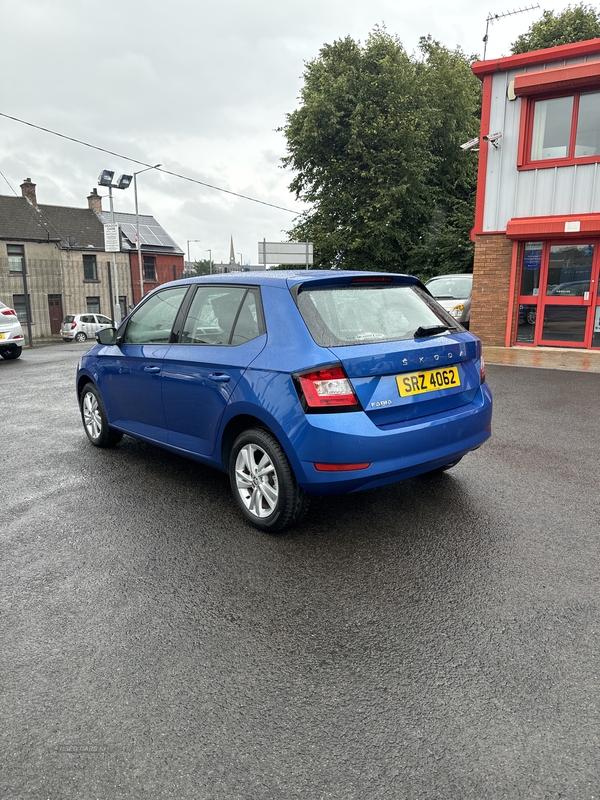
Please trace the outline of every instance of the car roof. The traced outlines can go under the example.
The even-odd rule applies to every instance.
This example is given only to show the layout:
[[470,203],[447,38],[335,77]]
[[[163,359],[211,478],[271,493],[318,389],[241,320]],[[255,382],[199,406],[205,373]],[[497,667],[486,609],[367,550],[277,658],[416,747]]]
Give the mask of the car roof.
[[382,278],[390,279],[394,284],[413,285],[422,285],[418,278],[404,274],[384,272],[344,270],[299,270],[258,270],[190,277],[161,285],[162,289],[165,285],[173,286],[183,284],[207,283],[248,284],[268,286],[277,286],[290,288],[299,284],[314,283],[346,284],[357,278]]
[[431,281],[439,279],[456,278],[473,278],[473,273],[451,273],[453,274],[448,274],[433,276],[432,278],[428,279],[427,283],[431,282]]

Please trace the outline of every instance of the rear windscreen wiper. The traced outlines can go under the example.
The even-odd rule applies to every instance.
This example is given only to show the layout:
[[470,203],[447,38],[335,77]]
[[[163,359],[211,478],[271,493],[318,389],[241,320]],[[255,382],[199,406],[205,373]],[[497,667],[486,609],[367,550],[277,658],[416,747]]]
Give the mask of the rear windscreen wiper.
[[416,330],[414,334],[414,338],[422,338],[432,336],[452,329],[448,326],[444,325],[439,325],[421,326]]

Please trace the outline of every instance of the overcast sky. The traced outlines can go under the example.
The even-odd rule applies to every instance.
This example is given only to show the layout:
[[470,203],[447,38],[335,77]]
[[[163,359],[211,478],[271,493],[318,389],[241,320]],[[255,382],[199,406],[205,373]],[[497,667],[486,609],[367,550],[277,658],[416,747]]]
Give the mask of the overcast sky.
[[[2,43],[0,50],[0,112],[149,164],[161,163],[165,169],[288,209],[302,210],[287,188],[292,175],[280,167],[286,140],[276,129],[285,123],[285,115],[297,107],[304,62],[316,57],[322,45],[349,35],[363,42],[375,25],[383,24],[402,41],[408,53],[416,50],[420,36],[430,34],[446,46],[482,56],[486,17],[536,3],[476,5],[473,0],[404,2],[396,0],[99,0],[0,0]],[[192,260],[208,257],[209,248],[215,261],[229,260],[230,235],[234,238],[236,258],[255,265],[258,240],[281,241],[295,220],[293,214],[248,201],[150,170],[137,178],[140,212],[153,214],[187,254],[188,245]],[[30,177],[37,186],[38,203],[84,207],[101,169],[130,173],[141,166],[0,117],[0,171],[19,195],[23,178]],[[487,58],[509,55],[510,43],[540,17],[543,7],[561,11],[566,4],[541,3],[542,8],[502,19],[490,26]],[[132,188],[115,192],[115,211],[134,211]],[[0,176],[0,194],[12,194],[9,184]]]

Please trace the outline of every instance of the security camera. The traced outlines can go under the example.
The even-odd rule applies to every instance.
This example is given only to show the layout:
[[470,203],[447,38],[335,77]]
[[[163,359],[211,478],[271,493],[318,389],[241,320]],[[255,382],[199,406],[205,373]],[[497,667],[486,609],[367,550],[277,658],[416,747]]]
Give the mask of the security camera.
[[479,137],[477,137],[470,140],[465,143],[460,145],[460,148],[464,150],[469,150],[475,148],[479,143]]
[[484,135],[483,140],[490,143],[498,150],[498,140],[503,137],[501,132],[496,132],[496,133]]

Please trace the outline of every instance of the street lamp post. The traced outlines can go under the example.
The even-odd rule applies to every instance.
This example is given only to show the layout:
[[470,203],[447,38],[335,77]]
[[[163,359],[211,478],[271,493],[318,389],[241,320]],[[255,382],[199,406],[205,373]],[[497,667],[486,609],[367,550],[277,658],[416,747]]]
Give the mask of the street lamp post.
[[193,242],[199,242],[203,240],[201,240],[195,239],[197,240],[187,240],[187,250],[188,260],[188,264],[191,263],[190,251],[189,244]]
[[209,274],[212,274],[212,253],[211,249],[208,249],[205,251],[209,253]]
[[138,261],[140,288],[140,301],[144,295],[144,286],[142,262],[141,247],[139,225],[138,194],[137,196],[137,175],[146,171],[159,168],[162,164],[158,164],[133,173],[134,191],[136,222],[136,245]]
[[[109,192],[109,200],[111,220],[111,225],[114,225],[114,208],[112,192],[112,188],[125,189],[130,185],[133,176],[123,174],[117,179],[117,183],[113,184],[114,171],[107,170],[103,170],[98,179],[98,184],[107,187]],[[114,289],[115,302],[114,303],[115,321],[118,328],[122,318],[119,296],[118,276],[116,254],[117,250],[112,249],[113,259]]]

